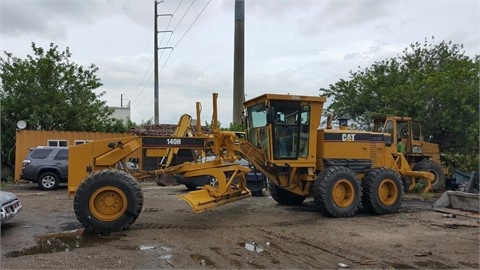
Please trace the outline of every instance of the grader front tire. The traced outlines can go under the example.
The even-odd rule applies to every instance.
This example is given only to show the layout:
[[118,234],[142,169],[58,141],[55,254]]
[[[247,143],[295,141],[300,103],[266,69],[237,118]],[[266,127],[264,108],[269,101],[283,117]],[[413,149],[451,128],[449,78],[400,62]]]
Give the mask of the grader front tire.
[[320,208],[321,212],[329,216],[336,217],[350,217],[354,215],[360,204],[361,194],[362,193],[360,184],[353,171],[345,167],[330,167],[319,174],[317,181],[313,184],[312,191],[315,203]]
[[282,205],[298,205],[302,204],[306,197],[298,195],[280,187],[271,182],[268,182],[268,187],[270,194],[274,200],[278,203]]
[[142,209],[143,203],[143,194],[136,179],[131,175],[119,170],[102,170],[91,175],[81,184],[76,192],[74,200],[74,210],[78,220],[84,226],[86,230],[96,233],[101,234],[124,230],[128,228],[138,217]]
[[427,171],[432,173],[435,175],[435,179],[432,183],[432,190],[435,191],[440,191],[444,189],[445,187],[446,180],[445,175],[442,168],[439,164],[432,160],[424,159],[415,165],[413,169],[415,171]]
[[379,215],[394,213],[398,208],[401,202],[403,190],[402,189],[402,183],[397,173],[392,170],[385,168],[377,168],[369,171],[365,178],[362,180],[363,192],[362,203],[364,207],[368,212]]

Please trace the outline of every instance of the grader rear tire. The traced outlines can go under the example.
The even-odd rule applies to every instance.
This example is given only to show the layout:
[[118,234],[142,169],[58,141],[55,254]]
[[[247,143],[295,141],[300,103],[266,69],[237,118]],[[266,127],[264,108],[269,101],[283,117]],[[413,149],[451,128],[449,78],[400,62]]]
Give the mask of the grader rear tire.
[[379,215],[394,213],[398,208],[401,202],[403,190],[402,187],[402,183],[397,173],[390,169],[386,168],[376,168],[369,171],[368,173],[362,181],[363,192],[362,203],[364,207],[368,212]]
[[100,234],[110,233],[127,229],[138,217],[142,209],[143,203],[143,193],[136,179],[131,175],[119,170],[102,170],[91,175],[81,184],[76,192],[74,200],[74,210],[78,220],[85,228],[88,231]]
[[302,204],[306,197],[298,195],[280,187],[269,181],[268,184],[268,188],[271,195],[273,199],[277,202],[282,205],[298,205]]
[[353,171],[345,167],[330,167],[319,174],[317,181],[314,182],[312,189],[314,200],[316,204],[324,214],[334,217],[350,217],[354,215],[360,204],[361,194],[362,193],[360,184]]

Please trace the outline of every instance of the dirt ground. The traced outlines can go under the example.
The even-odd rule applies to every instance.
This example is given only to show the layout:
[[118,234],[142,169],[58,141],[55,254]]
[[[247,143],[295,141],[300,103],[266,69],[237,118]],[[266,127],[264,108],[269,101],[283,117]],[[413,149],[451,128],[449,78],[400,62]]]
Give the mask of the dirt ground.
[[152,182],[143,182],[144,206],[139,218],[128,230],[104,236],[85,234],[73,211],[73,200],[67,197],[66,187],[47,192],[38,190],[35,184],[17,184],[6,189],[17,194],[23,204],[23,209],[15,218],[1,227],[1,269],[157,269],[162,268],[195,269],[307,269],[311,268],[334,269],[342,268],[385,269],[479,269],[479,239],[480,233],[478,217],[457,215],[454,219],[431,209],[435,199],[423,200],[415,194],[406,196],[398,213],[382,216],[371,216],[361,209],[353,218],[337,219],[323,216],[316,208],[312,200],[306,200],[302,206],[287,207],[278,205],[265,190],[263,197],[252,197],[198,214],[193,213],[186,202],[175,196],[186,191],[183,186],[161,187]]

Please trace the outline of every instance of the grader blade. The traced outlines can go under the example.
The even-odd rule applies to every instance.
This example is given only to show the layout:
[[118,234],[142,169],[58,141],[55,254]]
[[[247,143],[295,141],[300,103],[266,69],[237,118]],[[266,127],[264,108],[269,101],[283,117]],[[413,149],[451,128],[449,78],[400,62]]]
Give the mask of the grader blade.
[[180,195],[178,197],[186,201],[191,206],[193,211],[197,213],[203,212],[208,209],[214,208],[218,206],[237,201],[247,198],[251,196],[251,192],[247,190],[248,191],[237,191],[233,193],[227,194],[220,197],[215,197],[211,196],[209,190],[205,189],[198,190],[192,191],[186,194]]

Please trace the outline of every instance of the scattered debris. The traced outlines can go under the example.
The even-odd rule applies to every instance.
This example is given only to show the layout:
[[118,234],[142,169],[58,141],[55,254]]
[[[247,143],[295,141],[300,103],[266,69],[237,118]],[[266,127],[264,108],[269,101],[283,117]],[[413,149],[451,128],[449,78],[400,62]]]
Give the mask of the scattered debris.
[[155,246],[153,245],[140,245],[139,249],[143,251],[144,250],[150,250],[155,249]]
[[257,244],[258,243],[252,242],[252,244],[248,243],[245,243],[244,247],[248,250],[251,251],[257,251],[255,252],[260,253],[264,251],[264,249]]

